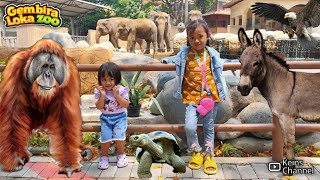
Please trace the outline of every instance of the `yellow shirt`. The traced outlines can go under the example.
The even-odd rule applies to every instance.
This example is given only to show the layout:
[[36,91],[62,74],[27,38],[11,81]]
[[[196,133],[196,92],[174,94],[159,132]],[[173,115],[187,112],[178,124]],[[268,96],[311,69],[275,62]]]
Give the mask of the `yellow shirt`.
[[[191,49],[188,53],[188,58],[186,62],[186,66],[184,75],[183,79],[182,90],[183,103],[186,104],[199,104],[201,99],[207,97],[206,87],[204,84],[204,89],[202,94],[201,95],[202,81],[202,77],[200,69],[194,53]],[[211,98],[216,102],[220,102],[219,96],[213,76],[211,70],[211,60],[209,54],[209,53],[206,49],[206,76],[209,87],[211,94]],[[199,54],[198,54],[200,58],[200,62],[203,62],[204,57],[203,53]]]

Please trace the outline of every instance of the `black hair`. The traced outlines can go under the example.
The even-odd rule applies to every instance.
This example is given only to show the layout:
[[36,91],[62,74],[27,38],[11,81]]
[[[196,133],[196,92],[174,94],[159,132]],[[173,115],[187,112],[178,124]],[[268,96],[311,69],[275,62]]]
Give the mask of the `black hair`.
[[[205,21],[201,19],[197,19],[199,20],[194,20],[189,23],[186,28],[186,32],[188,36],[189,33],[193,33],[196,29],[197,27],[202,26],[204,29],[207,35],[209,36],[210,32],[209,28],[206,22],[207,21]],[[190,46],[190,44],[188,40],[188,37],[187,39],[187,46]],[[209,46],[209,38],[206,43],[207,46]]]
[[102,64],[99,69],[98,74],[98,81],[99,85],[101,85],[101,81],[106,75],[107,74],[115,80],[115,84],[118,85],[121,81],[121,74],[120,69],[118,65],[112,62],[109,62]]

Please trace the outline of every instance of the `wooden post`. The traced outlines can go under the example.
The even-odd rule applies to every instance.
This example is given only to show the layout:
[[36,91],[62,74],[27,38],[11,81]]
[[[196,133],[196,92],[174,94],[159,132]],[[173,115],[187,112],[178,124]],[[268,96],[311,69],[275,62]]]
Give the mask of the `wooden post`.
[[273,115],[273,124],[272,139],[272,160],[275,161],[279,162],[282,161],[283,157],[283,141],[282,134],[280,126],[279,119],[277,116]]

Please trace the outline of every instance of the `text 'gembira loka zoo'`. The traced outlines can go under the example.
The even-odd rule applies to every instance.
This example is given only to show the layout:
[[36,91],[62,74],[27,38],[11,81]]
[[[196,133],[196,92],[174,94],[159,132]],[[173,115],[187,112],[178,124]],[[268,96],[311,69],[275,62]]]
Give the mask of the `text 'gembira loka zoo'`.
[[27,24],[38,24],[49,25],[53,27],[58,27],[62,24],[62,20],[60,16],[60,10],[51,6],[49,6],[46,4],[42,5],[41,3],[36,3],[32,4],[28,4],[18,5],[10,4],[5,7],[5,13],[4,18],[3,18],[6,23],[6,27],[10,27],[22,25]]

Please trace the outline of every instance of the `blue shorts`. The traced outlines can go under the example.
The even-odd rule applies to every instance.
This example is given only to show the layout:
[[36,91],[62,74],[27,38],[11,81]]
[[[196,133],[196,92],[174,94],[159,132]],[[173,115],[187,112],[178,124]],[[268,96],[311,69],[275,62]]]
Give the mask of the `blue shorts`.
[[120,112],[122,113],[112,114],[103,114],[103,112],[100,116],[101,127],[100,142],[103,143],[113,141],[121,140],[125,140],[126,139],[127,121],[127,116],[126,112]]

